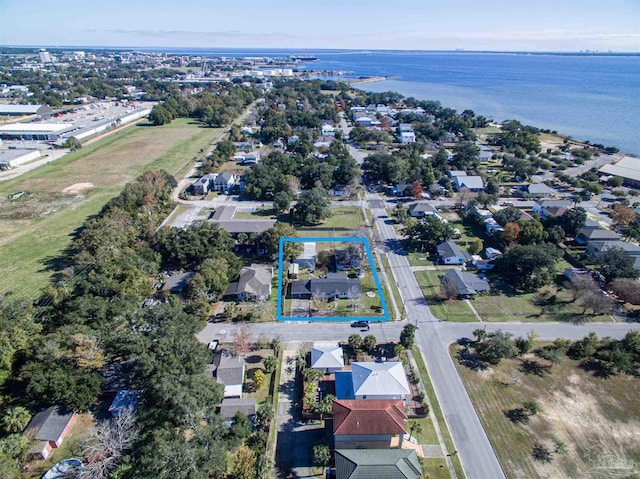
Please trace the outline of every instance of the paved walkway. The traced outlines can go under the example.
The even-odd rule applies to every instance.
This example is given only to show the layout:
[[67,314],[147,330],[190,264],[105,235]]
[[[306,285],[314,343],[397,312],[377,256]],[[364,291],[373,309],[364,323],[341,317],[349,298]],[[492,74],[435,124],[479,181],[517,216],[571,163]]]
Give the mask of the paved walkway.
[[276,421],[277,433],[276,456],[276,472],[278,478],[292,478],[313,477],[313,472],[310,466],[313,462],[313,445],[324,442],[324,422],[302,423],[297,403],[295,377],[297,352],[303,344],[298,340],[284,343],[282,370],[279,388],[280,388]]

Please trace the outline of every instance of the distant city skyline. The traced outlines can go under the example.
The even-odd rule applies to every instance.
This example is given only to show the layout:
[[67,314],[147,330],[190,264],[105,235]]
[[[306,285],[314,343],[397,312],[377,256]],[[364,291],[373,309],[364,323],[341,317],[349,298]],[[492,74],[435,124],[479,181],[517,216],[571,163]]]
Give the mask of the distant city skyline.
[[472,0],[452,0],[432,4],[423,0],[397,0],[392,2],[377,0],[271,1],[245,0],[241,2],[221,2],[214,0],[192,0],[182,3],[171,0],[111,0],[107,2],[81,2],[77,0],[57,0],[54,5],[44,0],[0,0],[0,44],[38,46],[101,46],[124,47],[333,49],[350,49],[543,51],[571,52],[584,50],[640,53],[640,2],[636,0],[543,0],[520,2],[509,0],[490,0],[482,3]]

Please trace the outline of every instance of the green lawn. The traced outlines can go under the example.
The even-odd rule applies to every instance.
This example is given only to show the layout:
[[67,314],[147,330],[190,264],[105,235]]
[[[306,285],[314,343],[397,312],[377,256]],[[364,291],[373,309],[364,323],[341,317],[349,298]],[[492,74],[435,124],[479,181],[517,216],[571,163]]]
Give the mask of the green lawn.
[[[422,355],[418,349],[414,347],[413,352],[423,384],[426,390],[432,409],[430,413],[430,417],[437,422],[441,431],[446,449],[450,452],[456,450],[449,431],[432,384]],[[466,477],[458,456],[454,454],[451,458],[458,479],[463,479]],[[435,477],[450,477],[448,475]]]
[[335,207],[331,209],[332,216],[320,224],[313,226],[308,226],[296,228],[299,236],[304,237],[347,237],[352,236],[352,231],[366,224],[361,209],[356,207]]
[[420,444],[440,444],[432,421],[431,414],[425,418],[414,419],[410,419],[410,423],[413,422],[417,422],[422,426],[422,431],[413,433],[413,437],[417,439]]
[[[549,363],[530,354],[524,358],[504,360],[498,365],[487,370],[474,371],[460,364],[457,358],[459,347],[453,344],[451,351],[458,370],[508,478],[559,477],[604,477],[611,471],[616,471],[615,465],[636,464],[640,461],[640,442],[636,439],[640,426],[640,401],[637,394],[638,379],[621,373],[603,380],[580,368],[578,362],[565,357],[545,371],[530,373],[523,372],[523,361],[535,362],[549,368]],[[563,441],[568,447],[568,455],[552,453],[552,463],[543,464],[531,458],[534,443],[540,443],[553,450],[555,440]],[[529,419],[528,423],[511,422],[504,413],[520,406],[530,399],[540,404],[541,412]],[[597,464],[603,465],[608,460],[607,474],[590,473]],[[617,477],[638,477],[629,470]]]
[[[562,275],[557,275],[555,300],[541,303],[537,300],[537,292],[525,293],[516,291],[496,273],[488,272],[487,276],[490,281],[492,289],[491,294],[486,296],[479,296],[472,300],[472,304],[480,316],[486,321],[571,321],[587,321],[612,322],[610,315],[582,316],[582,309],[578,303],[571,302],[571,295],[563,286],[564,280]],[[563,267],[557,269],[563,272]]]
[[410,265],[419,267],[422,266],[434,266],[434,262],[429,259],[429,255],[426,253],[412,252],[407,253],[408,260]]
[[421,459],[421,462],[423,474],[426,479],[450,479],[451,476],[447,467],[445,459],[440,458],[428,458],[424,459]]
[[[397,307],[401,310],[403,302],[396,282],[395,282],[387,256],[385,254],[381,254],[382,264],[386,273],[387,278],[388,278],[391,285],[383,284],[383,288],[385,292],[385,297],[387,301],[387,306],[389,310],[390,315],[392,318],[395,314],[394,310],[389,298],[389,287],[394,298]],[[381,282],[383,281],[379,273],[379,278]],[[402,318],[398,318],[395,320],[402,320]]]
[[439,295],[440,287],[440,281],[439,276],[444,274],[445,270],[432,270],[428,271],[418,271],[414,273],[417,280],[422,290],[426,300],[433,314],[441,320],[456,322],[472,322],[477,320],[466,301],[462,300],[451,300],[445,301],[441,299]]
[[[20,296],[36,298],[49,282],[55,269],[56,261],[69,245],[76,231],[88,217],[97,214],[108,200],[117,195],[125,183],[132,180],[146,170],[162,168],[178,177],[192,166],[192,161],[218,137],[222,130],[203,128],[191,120],[179,119],[160,127],[137,125],[101,140],[78,151],[7,182],[0,183],[0,197],[21,190],[30,191],[39,201],[38,207],[46,213],[18,220],[0,218],[2,231],[9,233],[0,238],[0,266],[4,273],[0,279],[0,293],[13,292]],[[62,191],[79,184],[90,184],[89,188],[83,189],[82,196]],[[60,208],[61,197],[70,199]]]

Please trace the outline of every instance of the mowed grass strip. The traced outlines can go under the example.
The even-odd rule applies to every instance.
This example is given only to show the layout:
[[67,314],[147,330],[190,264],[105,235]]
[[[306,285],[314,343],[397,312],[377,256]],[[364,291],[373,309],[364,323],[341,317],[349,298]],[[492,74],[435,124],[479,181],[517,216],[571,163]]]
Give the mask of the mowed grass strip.
[[[441,432],[446,450],[450,453],[456,450],[442,411],[441,409],[421,352],[416,346],[412,350],[421,378],[431,405],[430,417],[432,421],[437,421]],[[466,476],[463,469],[458,455],[452,455],[451,460],[458,479],[464,479]],[[445,478],[450,476],[441,476]]]
[[[482,371],[474,371],[460,364],[456,357],[460,346],[454,345],[450,348],[454,361],[508,478],[531,477],[594,477],[593,472],[607,460],[610,466],[622,467],[626,464],[638,464],[640,460],[640,443],[637,438],[640,427],[640,400],[638,394],[640,385],[637,378],[622,374],[603,379],[581,369],[578,362],[565,357],[546,372],[526,374],[522,370],[522,359],[503,360],[498,366]],[[505,416],[505,412],[522,406],[524,401],[536,400],[542,412],[530,418],[528,424],[513,423]],[[540,443],[553,451],[555,441],[563,441],[568,447],[568,455],[552,454],[552,463],[545,464],[532,459],[533,444]],[[523,359],[549,366],[548,362],[529,355]],[[628,474],[619,477],[635,477],[630,469]]]
[[[19,220],[19,229],[12,226],[12,220],[5,220],[3,230],[12,232],[0,240],[0,266],[3,272],[0,282],[0,294],[10,292],[29,298],[36,298],[51,279],[52,271],[47,264],[60,255],[69,244],[74,234],[89,216],[97,214],[107,201],[119,193],[124,185],[149,169],[163,168],[176,176],[191,167],[193,159],[199,157],[210,144],[220,136],[222,130],[203,128],[189,119],[178,119],[167,125],[159,127],[137,125],[106,138],[81,150],[10,181],[0,183],[0,196],[6,196],[16,191],[25,190],[37,195],[41,194],[44,202],[48,196],[58,196],[67,188],[82,184],[87,184],[79,192],[68,195],[74,201],[52,213]],[[83,197],[73,198],[77,193],[83,193]]]

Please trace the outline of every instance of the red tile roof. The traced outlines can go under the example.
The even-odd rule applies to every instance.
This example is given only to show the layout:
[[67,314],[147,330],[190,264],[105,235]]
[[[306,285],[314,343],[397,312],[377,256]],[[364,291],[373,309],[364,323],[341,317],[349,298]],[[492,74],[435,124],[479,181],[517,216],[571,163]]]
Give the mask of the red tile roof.
[[407,417],[402,400],[336,400],[333,404],[333,434],[361,435],[398,434],[405,434]]

